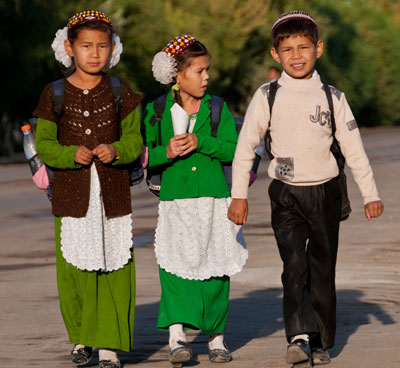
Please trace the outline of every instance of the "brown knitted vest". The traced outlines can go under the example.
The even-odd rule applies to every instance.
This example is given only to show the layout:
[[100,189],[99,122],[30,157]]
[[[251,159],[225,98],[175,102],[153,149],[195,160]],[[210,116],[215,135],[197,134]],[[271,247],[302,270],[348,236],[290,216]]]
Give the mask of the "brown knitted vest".
[[[99,144],[111,144],[119,139],[119,127],[114,100],[108,76],[104,74],[101,82],[91,90],[81,90],[65,80],[63,114],[59,121],[54,112],[51,96],[51,85],[48,85],[42,94],[38,108],[34,112],[35,116],[58,123],[58,140],[61,145],[83,145],[92,150]],[[90,166],[84,166],[79,169],[55,169],[54,174],[52,209],[53,214],[57,216],[85,217],[89,206],[90,188]],[[95,157],[94,161],[100,181],[101,193],[106,217],[122,216],[131,213],[131,201],[129,179],[127,168],[119,168],[118,165],[104,164]],[[140,104],[141,97],[132,91],[124,81],[124,95],[121,106],[121,120]]]

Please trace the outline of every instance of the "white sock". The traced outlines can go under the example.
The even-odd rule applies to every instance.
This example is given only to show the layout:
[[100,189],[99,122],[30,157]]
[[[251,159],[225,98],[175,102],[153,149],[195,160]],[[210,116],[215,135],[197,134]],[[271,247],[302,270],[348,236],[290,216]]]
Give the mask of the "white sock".
[[306,341],[307,342],[309,342],[309,335],[307,334],[298,334],[300,335],[296,335],[291,338],[291,343],[292,343],[298,339],[302,339]]
[[76,351],[80,349],[85,348],[85,345],[77,344],[74,346],[74,350],[76,350]]
[[218,349],[221,350],[227,350],[223,343],[224,341],[224,335],[222,334],[215,334],[213,335],[209,335],[209,342],[208,340],[209,349],[212,350]]
[[174,324],[169,326],[169,344],[171,351],[182,346],[177,342],[180,341],[186,342],[186,336],[183,330],[183,325],[181,324]]
[[118,362],[119,361],[117,355],[116,350],[108,349],[99,349],[99,361],[104,360],[109,360],[114,362]]

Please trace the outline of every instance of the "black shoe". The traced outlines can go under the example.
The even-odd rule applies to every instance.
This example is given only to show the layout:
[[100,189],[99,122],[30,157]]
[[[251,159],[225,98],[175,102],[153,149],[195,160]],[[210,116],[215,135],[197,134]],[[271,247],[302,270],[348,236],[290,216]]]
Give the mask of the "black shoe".
[[225,349],[212,349],[212,351],[209,347],[209,360],[214,363],[226,363],[232,361],[232,355],[224,341],[223,345],[224,344]]
[[286,360],[288,364],[298,363],[301,362],[309,360],[311,353],[310,347],[308,342],[302,339],[297,339],[287,346],[287,353]]
[[120,362],[118,361],[105,360],[101,360],[98,367],[101,368],[120,368]]
[[185,362],[190,360],[192,356],[192,349],[188,342],[178,341],[176,342],[181,346],[177,348],[176,348],[169,352],[169,361],[172,363],[180,363]]
[[90,361],[90,360],[92,356],[92,348],[90,347],[85,347],[77,349],[75,344],[71,352],[71,359],[73,363],[78,364],[85,364]]
[[322,348],[312,348],[312,353],[313,361],[314,365],[322,365],[329,364],[331,360],[329,354],[327,350],[323,350]]

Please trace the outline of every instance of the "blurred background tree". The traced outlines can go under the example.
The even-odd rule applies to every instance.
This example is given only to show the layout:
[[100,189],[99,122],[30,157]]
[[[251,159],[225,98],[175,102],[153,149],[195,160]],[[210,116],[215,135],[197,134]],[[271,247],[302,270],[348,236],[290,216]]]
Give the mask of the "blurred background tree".
[[270,30],[272,23],[281,12],[299,9],[310,12],[319,25],[321,38],[325,40],[325,53],[317,64],[317,68],[323,80],[345,92],[358,122],[365,126],[378,125],[400,125],[400,39],[400,0],[161,0],[96,0],[0,0],[0,25],[1,67],[4,83],[0,93],[0,154],[6,154],[4,147],[10,125],[17,124],[30,117],[46,84],[62,76],[50,46],[56,30],[65,26],[69,17],[77,11],[89,8],[97,8],[109,14],[124,45],[124,51],[120,63],[111,73],[127,79],[133,88],[144,96],[145,104],[164,92],[163,87],[154,81],[151,70],[151,59],[172,38],[182,33],[189,33],[205,43],[211,54],[211,82],[209,92],[224,97],[235,114],[243,115],[256,88],[267,81],[267,69],[274,64],[269,52],[271,45]]

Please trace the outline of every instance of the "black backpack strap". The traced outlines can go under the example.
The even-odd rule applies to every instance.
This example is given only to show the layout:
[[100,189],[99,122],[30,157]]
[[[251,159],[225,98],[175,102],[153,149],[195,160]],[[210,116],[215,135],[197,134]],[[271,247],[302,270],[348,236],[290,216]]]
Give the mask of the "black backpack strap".
[[161,122],[166,103],[166,98],[167,96],[165,94],[160,96],[154,101],[153,106],[154,114],[151,118],[149,122],[149,124],[153,126],[157,123],[158,123],[158,145],[161,145]]
[[270,127],[272,114],[272,110],[274,103],[276,94],[278,87],[278,81],[276,80],[272,82],[271,82],[269,87],[268,96],[268,100],[270,116],[266,133],[264,138],[265,144],[265,149],[271,161],[274,157],[271,151],[271,145],[272,139],[270,133]]
[[223,98],[217,96],[213,96],[212,95],[210,104],[211,116],[211,126],[212,130],[211,135],[216,138],[219,122],[220,124],[222,110],[224,101]]
[[332,135],[333,141],[330,149],[336,160],[339,168],[343,169],[345,165],[345,158],[342,153],[340,147],[340,146],[335,136],[336,129],[336,125],[334,113],[334,109],[331,89],[329,86],[324,84],[323,87],[324,90],[327,98],[330,111],[331,123]]
[[124,88],[122,82],[119,78],[111,76],[109,76],[109,80],[114,99],[114,103],[117,114],[118,127],[119,131],[119,137],[120,137],[122,133],[121,124],[121,110],[122,100],[124,92]]
[[[271,81],[268,96],[269,109],[270,113],[270,119],[271,121],[272,109],[272,108],[274,104],[276,94],[278,87],[278,81],[276,80],[272,82]],[[270,123],[270,122],[269,120],[268,127],[269,129]]]
[[122,82],[119,78],[111,76],[109,76],[110,85],[114,97],[114,101],[116,109],[118,115],[120,115],[121,111],[121,105],[124,92],[124,88]]
[[327,98],[330,111],[331,123],[332,132],[332,136],[335,137],[336,127],[334,112],[334,109],[332,95],[331,90],[329,86],[324,84],[323,87],[324,90]]
[[58,118],[59,118],[63,115],[63,111],[62,107],[64,103],[64,78],[52,82],[52,97],[53,107],[54,111]]

